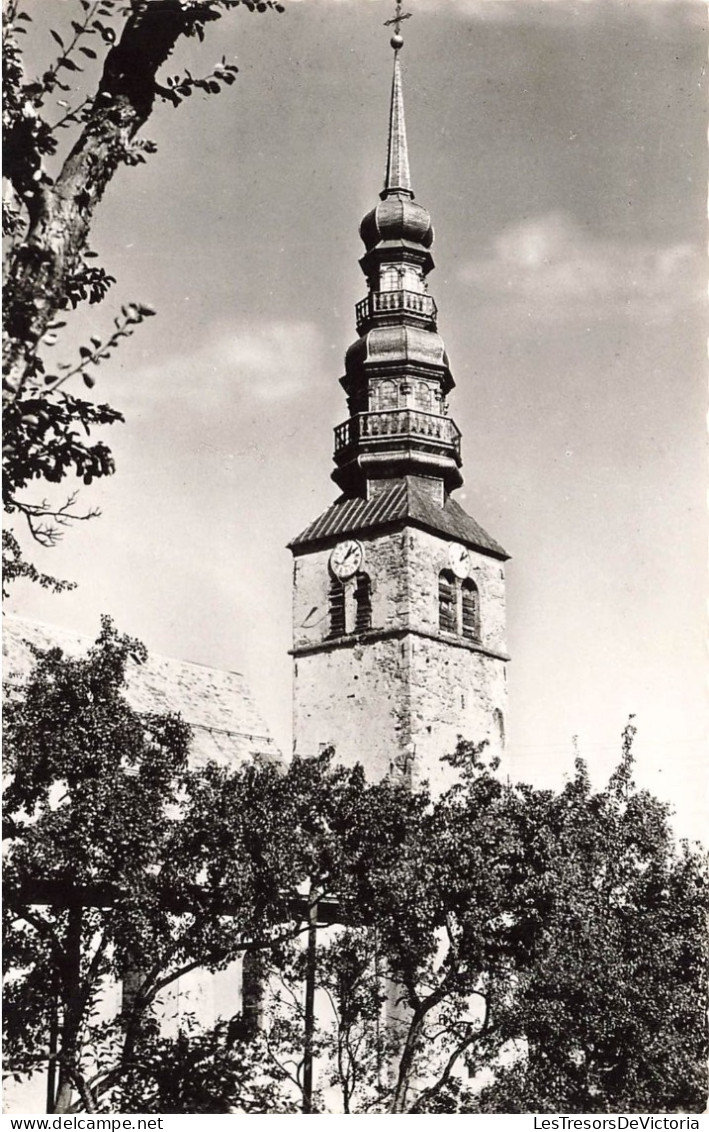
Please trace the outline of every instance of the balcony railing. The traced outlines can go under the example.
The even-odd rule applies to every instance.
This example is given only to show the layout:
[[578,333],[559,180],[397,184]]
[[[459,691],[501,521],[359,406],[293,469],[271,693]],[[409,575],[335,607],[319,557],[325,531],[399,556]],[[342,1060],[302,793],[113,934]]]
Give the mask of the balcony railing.
[[432,297],[428,294],[406,290],[372,292],[356,304],[356,319],[358,327],[374,316],[391,312],[402,313],[419,316],[428,320],[435,320],[437,313],[436,305]]
[[427,446],[431,444],[436,448],[447,447],[452,449],[456,457],[460,456],[460,432],[451,418],[405,408],[357,414],[335,428],[335,456],[354,444],[371,440],[412,438]]

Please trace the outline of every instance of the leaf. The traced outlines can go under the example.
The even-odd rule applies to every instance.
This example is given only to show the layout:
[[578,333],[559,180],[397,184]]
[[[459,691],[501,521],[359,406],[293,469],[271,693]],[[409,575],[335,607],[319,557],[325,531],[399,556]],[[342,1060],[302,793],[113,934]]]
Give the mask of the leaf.
[[81,46],[79,49],[84,55],[93,60],[97,59],[97,53],[92,49],[86,46]]
[[63,39],[55,29],[50,28],[49,30],[52,37],[59,45],[64,51],[65,45]]
[[67,57],[63,57],[65,58],[60,59],[57,65],[60,69],[62,67],[69,70],[73,72],[82,71],[82,68],[77,65],[73,60]]
[[95,379],[91,375],[84,373],[82,375],[84,384],[90,389],[94,388],[95,384]]

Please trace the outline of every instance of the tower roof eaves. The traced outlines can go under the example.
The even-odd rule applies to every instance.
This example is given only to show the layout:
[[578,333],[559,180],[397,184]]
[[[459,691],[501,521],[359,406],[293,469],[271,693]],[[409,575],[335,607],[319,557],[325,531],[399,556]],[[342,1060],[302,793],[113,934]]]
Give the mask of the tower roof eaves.
[[387,489],[367,499],[343,495],[317,519],[287,545],[294,554],[336,541],[338,537],[399,526],[413,525],[462,543],[471,548],[503,561],[511,556],[449,495],[442,507],[435,503],[415,482],[413,476],[391,482]]

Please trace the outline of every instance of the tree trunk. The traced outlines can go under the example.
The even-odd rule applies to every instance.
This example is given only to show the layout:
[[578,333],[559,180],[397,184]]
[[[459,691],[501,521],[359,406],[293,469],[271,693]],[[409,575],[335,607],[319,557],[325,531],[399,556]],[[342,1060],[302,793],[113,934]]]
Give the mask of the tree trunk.
[[444,1000],[448,991],[444,983],[424,1000],[413,1010],[400,1057],[396,1083],[389,1111],[393,1114],[402,1114],[407,1112],[406,1104],[414,1067],[414,1061],[423,1033],[424,1024],[430,1012]]
[[107,54],[103,75],[86,124],[54,184],[39,186],[31,196],[19,186],[30,215],[29,232],[11,254],[5,293],[6,328],[7,334],[3,357],[4,399],[13,399],[21,393],[28,376],[36,349],[50,322],[67,304],[68,282],[81,262],[94,209],[119,165],[126,160],[133,137],[149,117],[155,100],[155,76],[188,26],[190,17],[180,0],[133,0],[132,9],[120,40]]

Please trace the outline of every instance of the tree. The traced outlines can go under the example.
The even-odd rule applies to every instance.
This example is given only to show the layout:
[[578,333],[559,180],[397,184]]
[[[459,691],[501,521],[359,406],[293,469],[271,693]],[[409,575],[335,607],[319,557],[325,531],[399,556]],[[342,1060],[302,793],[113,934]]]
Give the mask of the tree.
[[[71,391],[72,378],[93,389],[93,371],[153,310],[137,302],[123,307],[109,336],[92,336],[75,361],[50,366],[45,356],[66,324],[63,313],[84,301],[99,303],[115,280],[95,260],[88,243],[94,211],[119,167],[143,162],[156,146],[138,136],[159,98],[176,106],[195,91],[212,94],[235,81],[237,67],[223,59],[207,77],[194,78],[190,73],[162,78],[162,71],[177,43],[185,37],[203,38],[205,26],[241,4],[250,11],[284,10],[273,0],[77,0],[75,18],[48,28],[59,51],[41,77],[25,78],[21,45],[32,19],[19,0],[7,0],[4,51],[4,174],[3,229],[8,245],[5,279],[3,505],[6,512],[23,519],[32,538],[42,546],[53,546],[69,522],[94,517],[96,510],[77,511],[75,491],[62,504],[32,495],[31,488],[39,483],[58,484],[72,474],[85,484],[114,472],[114,460],[106,441],[91,439],[96,429],[123,420],[120,411]],[[24,557],[17,534],[8,528],[2,536],[6,586],[20,576],[59,590],[68,585],[40,572]],[[102,67],[95,93],[90,94],[84,69]]]
[[[60,1071],[55,1111],[94,1110],[107,1103],[118,1109],[140,1087],[149,1099],[156,1094],[155,1068],[167,1047],[157,1021],[160,995],[179,977],[195,969],[218,970],[247,953],[262,952],[277,964],[280,949],[307,928],[309,902],[301,895],[305,881],[316,889],[351,873],[346,855],[352,831],[376,805],[408,808],[408,793],[387,786],[365,787],[362,772],[330,767],[330,755],[281,767],[249,765],[230,772],[211,763],[196,771],[188,766],[189,730],[178,716],[137,714],[122,695],[126,668],[145,659],[144,646],[118,634],[106,619],[100,637],[85,657],[69,659],[58,649],[37,652],[36,669],[22,692],[7,705],[5,723],[6,792],[4,829],[10,843],[5,866],[6,1065],[17,1077],[54,1064]],[[124,979],[123,1009],[117,1018],[96,1014],[108,983]]]
[[[314,969],[319,1015],[311,1047],[317,1068],[316,1111],[339,1106],[350,1112],[700,1111],[706,1102],[706,859],[698,850],[673,843],[665,806],[632,783],[632,726],[625,732],[622,762],[605,789],[593,792],[584,763],[559,793],[503,783],[484,759],[484,747],[462,742],[451,759],[461,779],[438,800],[386,783],[367,784],[361,768],[332,767],[331,752],[281,768],[249,765],[231,773],[213,765],[192,771],[187,764],[189,733],[178,717],[135,714],[122,694],[126,665],[141,662],[145,651],[106,622],[95,646],[84,659],[68,660],[57,649],[38,653],[35,674],[6,711],[6,833],[10,842],[6,868],[6,1063],[16,1075],[56,1064],[60,1079],[55,1110],[293,1111],[306,1084],[305,984],[313,972],[305,935],[318,919]],[[160,995],[179,976],[197,968],[218,970],[244,954],[257,955],[269,984],[263,1029],[256,1037],[245,1015],[224,1020],[210,1032],[184,1022],[176,1038],[161,1031]],[[123,1010],[115,1017],[95,1015],[108,981],[126,980]]]
[[548,798],[546,823],[549,835],[549,905],[535,935],[531,964],[518,986],[508,1014],[511,1031],[526,1043],[525,1055],[504,1070],[479,1101],[486,1112],[704,1112],[707,1099],[707,856],[685,843],[675,846],[668,822],[668,807],[634,785],[632,771],[633,724],[624,732],[622,761],[604,791],[593,793],[584,764],[577,761],[576,776],[560,794]]
[[[371,903],[376,934],[370,943],[378,979],[386,978],[388,1023],[395,1052],[388,1054],[383,1086],[377,1104],[392,1113],[446,1111],[449,1096],[460,1088],[460,1078],[493,1067],[508,1037],[503,1010],[529,957],[530,916],[540,912],[526,866],[535,851],[537,798],[502,784],[496,776],[496,761],[487,766],[483,747],[462,741],[449,759],[460,775],[456,785],[429,806],[418,831],[414,831],[393,875],[379,874],[371,895],[364,898]],[[355,985],[339,978],[339,1011],[356,1006]],[[359,1025],[367,1019],[364,1011],[360,1011]]]
[[285,1073],[280,1073],[267,1054],[262,1038],[255,1034],[249,1041],[232,1039],[233,1022],[222,1021],[207,1030],[191,1016],[182,1016],[179,1032],[174,1037],[156,1033],[143,1043],[140,1060],[127,1077],[122,1093],[124,1111],[163,1114],[202,1114],[240,1112],[252,1114],[299,1112],[299,1107]]
[[[361,872],[362,886],[351,891],[345,925],[318,948],[318,985],[330,1003],[321,1013],[318,1047],[321,1086],[338,1089],[345,1112],[702,1112],[706,1103],[707,867],[705,855],[687,845],[675,847],[664,806],[632,781],[632,725],[624,732],[622,761],[605,789],[594,793],[581,760],[572,781],[558,793],[500,783],[482,758],[483,749],[462,742],[454,757],[462,781],[407,824],[395,861]],[[290,968],[290,996],[280,995],[266,1036],[279,1064],[288,1070],[302,1022],[302,995],[293,992],[302,976],[302,952]],[[381,829],[372,827],[373,841],[381,840]]]
[[[461,782],[434,802],[426,789],[413,797],[407,812],[371,815],[351,832],[356,849],[345,856],[351,876],[338,878],[339,926],[321,934],[317,954],[317,987],[330,1006],[321,1005],[316,1052],[320,1062],[320,1105],[324,1105],[327,1090],[338,1089],[344,1112],[415,1113],[444,1110],[459,1087],[459,1075],[493,1066],[508,1037],[504,1008],[529,957],[529,917],[536,909],[524,865],[533,851],[535,803],[500,782],[483,760],[483,747],[461,742],[451,760],[461,774]],[[269,1054],[299,1087],[298,1036],[302,1032],[304,955],[294,946],[290,965],[272,973],[285,983],[284,993],[276,994],[264,1031]]]

